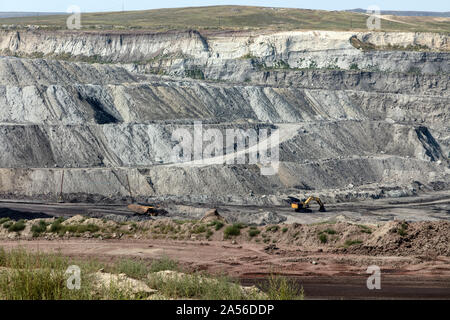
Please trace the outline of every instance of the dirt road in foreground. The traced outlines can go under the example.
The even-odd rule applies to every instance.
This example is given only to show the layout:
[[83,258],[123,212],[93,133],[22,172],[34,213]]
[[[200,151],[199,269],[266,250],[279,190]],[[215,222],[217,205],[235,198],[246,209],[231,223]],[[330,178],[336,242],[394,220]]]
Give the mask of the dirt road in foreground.
[[[450,299],[450,257],[436,257],[432,258],[417,256],[396,257],[384,256],[371,257],[366,255],[344,254],[333,254],[322,252],[306,252],[294,247],[257,244],[253,243],[234,244],[223,241],[205,241],[131,240],[76,240],[64,240],[2,241],[0,246],[6,249],[21,247],[28,250],[48,252],[58,252],[72,257],[93,258],[108,262],[124,257],[150,260],[166,256],[179,261],[184,267],[194,270],[202,270],[213,273],[224,273],[240,279],[243,284],[262,284],[270,273],[282,274],[291,277],[304,287],[308,299],[374,299],[381,298],[396,299],[401,298]],[[381,290],[367,290],[366,283],[368,276],[365,271],[369,265],[378,265],[381,269]]]

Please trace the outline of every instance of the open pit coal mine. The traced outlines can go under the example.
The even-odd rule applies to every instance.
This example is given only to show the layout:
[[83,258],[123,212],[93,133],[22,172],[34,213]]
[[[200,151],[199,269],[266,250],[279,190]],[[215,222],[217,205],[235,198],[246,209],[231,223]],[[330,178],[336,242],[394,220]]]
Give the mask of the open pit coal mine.
[[[448,36],[438,34],[366,32],[362,33],[313,31],[254,34],[250,32],[206,34],[195,31],[158,33],[125,33],[26,30],[0,32],[0,198],[13,201],[124,203],[132,201],[144,203],[174,202],[187,204],[284,205],[287,196],[319,195],[326,203],[334,203],[417,195],[422,193],[449,190],[450,116],[449,108],[450,58]],[[262,175],[260,165],[252,163],[208,163],[201,165],[175,165],[172,156],[178,142],[173,139],[173,132],[180,128],[192,132],[199,121],[205,129],[214,128],[225,134],[227,129],[279,131],[279,169],[272,175]],[[362,50],[355,47],[352,37],[360,42],[398,46],[422,44],[430,49],[426,51],[403,50]]]

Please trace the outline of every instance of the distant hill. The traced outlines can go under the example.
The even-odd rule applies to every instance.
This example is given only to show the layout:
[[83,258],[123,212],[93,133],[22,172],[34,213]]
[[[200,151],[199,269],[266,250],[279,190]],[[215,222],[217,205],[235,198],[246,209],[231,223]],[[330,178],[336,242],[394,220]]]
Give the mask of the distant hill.
[[51,15],[62,15],[66,13],[56,12],[0,12],[0,18],[9,18],[28,17],[48,16]]
[[[397,11],[385,10],[381,10],[381,14],[386,15],[406,16],[427,17],[450,17],[450,12],[444,12],[412,11]],[[366,13],[367,10],[359,8],[355,9],[347,10],[345,11],[360,13]]]
[[[260,7],[248,6],[209,6],[205,7],[196,7],[160,9],[136,11],[83,13],[81,19],[82,29],[109,30],[144,30],[151,31],[186,30],[191,29],[198,30],[225,31],[258,30],[285,31],[290,30],[322,30],[345,31],[367,31],[367,15],[361,12],[343,11],[333,11],[287,8]],[[428,32],[450,32],[450,18],[443,17],[421,16],[394,17],[390,16],[382,20],[381,31]],[[67,14],[54,14],[44,16],[42,12],[38,16],[29,16],[0,18],[0,25],[13,25],[17,26],[38,25],[48,28],[57,29],[66,29]]]

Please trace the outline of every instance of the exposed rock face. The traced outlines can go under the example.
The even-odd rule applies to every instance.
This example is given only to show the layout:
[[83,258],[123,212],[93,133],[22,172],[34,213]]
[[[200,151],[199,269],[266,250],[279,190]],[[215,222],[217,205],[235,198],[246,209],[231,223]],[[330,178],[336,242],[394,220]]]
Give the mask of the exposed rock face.
[[[447,36],[435,34],[319,32],[290,32],[271,34],[243,34],[203,35],[197,32],[153,34],[106,34],[36,31],[21,32],[1,31],[0,50],[6,55],[16,55],[21,57],[0,57],[0,197],[56,199],[61,190],[66,200],[90,201],[119,200],[126,198],[235,203],[279,203],[286,194],[313,193],[335,200],[415,194],[417,182],[429,189],[449,187],[450,120],[448,87],[450,69]],[[173,157],[177,144],[172,135],[179,128],[194,135],[195,121],[202,121],[204,130],[217,129],[225,137],[227,129],[280,131],[279,166],[275,175],[263,176],[257,164],[174,164]],[[418,45],[428,47],[427,51],[360,51],[349,42],[353,34],[361,41],[380,47]],[[107,62],[103,64],[64,61],[60,59]],[[225,138],[221,147],[227,152]]]

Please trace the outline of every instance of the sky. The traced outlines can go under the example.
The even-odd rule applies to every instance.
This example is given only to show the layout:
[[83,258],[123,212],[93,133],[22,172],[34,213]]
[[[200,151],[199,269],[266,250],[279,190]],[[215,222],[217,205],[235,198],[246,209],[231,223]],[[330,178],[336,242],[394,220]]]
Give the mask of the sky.
[[39,0],[0,0],[0,12],[8,11],[31,12],[66,12],[67,8],[73,5],[80,7],[82,12],[116,11],[127,10],[140,10],[160,8],[197,6],[218,5],[224,5],[228,4],[262,6],[299,8],[333,10],[339,10],[359,8],[365,9],[372,5],[377,5],[382,10],[424,11],[450,11],[450,1],[446,0],[400,0],[396,1],[382,0],[371,0],[367,1],[363,0],[316,0],[312,1],[294,0],[268,0],[264,1],[260,0],[220,0],[216,1],[210,0],[152,0],[150,1],[138,0]]

